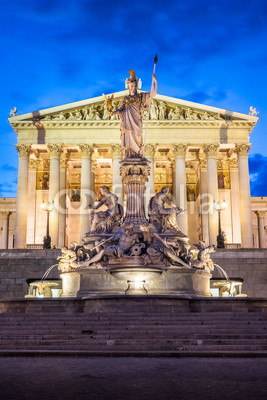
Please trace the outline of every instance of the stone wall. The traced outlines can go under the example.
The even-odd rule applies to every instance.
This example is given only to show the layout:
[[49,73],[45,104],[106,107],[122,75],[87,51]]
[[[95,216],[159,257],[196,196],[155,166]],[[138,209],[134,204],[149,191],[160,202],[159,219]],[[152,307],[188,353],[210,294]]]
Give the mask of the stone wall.
[[[48,268],[57,262],[56,258],[61,253],[60,250],[22,250],[0,250],[0,298],[5,299],[24,297],[28,292],[28,286],[26,280],[30,278],[35,279],[40,279]],[[212,254],[213,261],[225,269],[230,278],[240,278],[244,279],[243,288],[243,293],[245,293],[250,297],[267,297],[267,249],[240,249],[236,250],[220,250]],[[59,279],[59,273],[56,267],[49,275],[49,278]],[[213,274],[213,277],[222,277],[216,269]]]
[[[267,297],[267,249],[243,249],[233,250],[221,249],[212,254],[212,258],[214,262],[223,267],[230,278],[240,278],[244,279],[242,291],[250,297]],[[220,273],[215,269],[212,277],[221,277]]]
[[[20,298],[25,296],[28,292],[28,285],[26,280],[30,278],[35,279],[41,279],[46,270],[51,266],[57,263],[56,259],[61,252],[58,250],[41,250],[27,249],[23,250],[15,249],[10,250],[0,250],[0,298],[10,299],[11,298]],[[49,278],[59,278],[59,272],[56,267],[49,273]]]

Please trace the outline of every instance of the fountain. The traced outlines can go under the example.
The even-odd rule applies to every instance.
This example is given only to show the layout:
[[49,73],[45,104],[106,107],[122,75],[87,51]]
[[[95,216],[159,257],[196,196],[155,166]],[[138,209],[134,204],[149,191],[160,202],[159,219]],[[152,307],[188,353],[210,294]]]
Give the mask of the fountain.
[[156,93],[156,78],[153,74],[154,87],[150,93],[137,93],[136,86],[137,79],[133,70],[130,70],[131,76],[128,80],[129,96],[125,96],[119,107],[114,110],[112,103],[112,97],[105,97],[110,114],[120,114],[122,147],[124,157],[121,163],[121,174],[126,196],[126,211],[118,202],[118,197],[110,191],[108,187],[102,186],[100,190],[101,200],[98,205],[92,207],[90,214],[90,231],[83,237],[83,243],[79,245],[75,243],[69,248],[62,248],[62,255],[59,259],[59,269],[61,273],[63,297],[82,297],[98,295],[124,294],[128,295],[171,294],[193,296],[211,296],[209,283],[213,266],[210,254],[214,250],[213,246],[207,246],[202,242],[191,249],[188,243],[189,238],[182,233],[177,222],[177,216],[182,210],[176,206],[170,197],[169,189],[166,185],[150,199],[147,219],[145,209],[144,194],[150,171],[149,162],[144,156],[144,145],[142,137],[142,110],[149,108],[152,98]]

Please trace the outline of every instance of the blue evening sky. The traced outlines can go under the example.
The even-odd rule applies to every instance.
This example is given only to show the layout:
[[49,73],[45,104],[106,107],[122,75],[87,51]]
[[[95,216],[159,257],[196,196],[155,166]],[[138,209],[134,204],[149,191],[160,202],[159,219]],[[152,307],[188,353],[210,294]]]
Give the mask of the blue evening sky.
[[248,114],[250,104],[257,108],[260,119],[251,136],[252,148],[250,155],[251,187],[253,196],[267,196],[267,149],[266,142],[267,122],[266,118],[267,108],[267,51],[267,0],[182,0],[140,0],[130,2],[123,0],[0,0],[0,48],[1,52],[0,143],[1,148],[0,167],[0,196],[16,196],[17,165],[16,136],[7,121],[10,109],[16,106],[19,114],[88,98],[110,92],[123,90],[128,69],[134,69],[143,82],[143,90],[150,90],[154,54],[158,53],[159,61],[157,65],[158,93]]

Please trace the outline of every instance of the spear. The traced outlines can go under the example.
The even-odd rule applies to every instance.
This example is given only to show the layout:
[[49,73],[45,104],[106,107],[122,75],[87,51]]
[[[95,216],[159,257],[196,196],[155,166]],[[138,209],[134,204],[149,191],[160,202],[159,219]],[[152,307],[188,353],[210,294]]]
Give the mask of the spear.
[[[148,124],[150,112],[151,104],[152,99],[150,95],[148,110],[146,124],[144,139],[143,146],[143,154],[144,156],[146,140],[148,128]],[[158,58],[156,53],[156,56],[154,58],[154,63],[153,74],[155,74],[156,65],[158,61]],[[150,93],[152,92],[153,86],[153,78],[152,80],[151,89]]]

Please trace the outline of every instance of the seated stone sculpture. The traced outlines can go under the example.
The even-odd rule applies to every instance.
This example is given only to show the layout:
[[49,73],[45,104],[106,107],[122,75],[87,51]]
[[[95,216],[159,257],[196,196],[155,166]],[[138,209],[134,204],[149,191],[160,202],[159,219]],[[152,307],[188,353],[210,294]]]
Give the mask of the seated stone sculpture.
[[111,233],[112,229],[118,224],[121,219],[123,215],[123,210],[122,206],[118,202],[118,198],[116,194],[111,193],[107,186],[102,186],[100,189],[100,194],[102,197],[101,201],[95,206],[91,206],[92,210],[96,210],[103,206],[106,206],[106,210],[102,211],[93,211],[91,214],[91,228],[90,233]]
[[153,197],[152,197],[149,203],[148,212],[150,223],[154,224],[157,228],[159,232],[164,232],[170,230],[174,230],[180,232],[181,231],[177,222],[177,215],[183,211],[169,198],[169,186],[165,186]]

